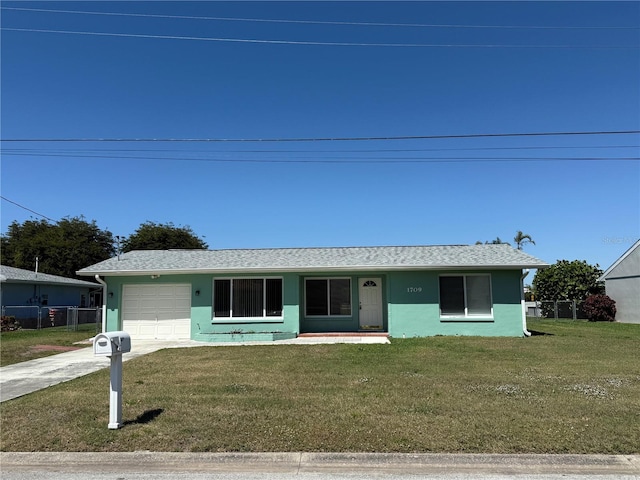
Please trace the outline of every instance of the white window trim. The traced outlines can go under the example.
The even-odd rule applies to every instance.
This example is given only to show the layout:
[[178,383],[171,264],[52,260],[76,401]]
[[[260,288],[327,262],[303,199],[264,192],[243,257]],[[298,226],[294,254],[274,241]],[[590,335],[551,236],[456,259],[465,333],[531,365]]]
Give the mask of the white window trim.
[[[284,277],[269,276],[267,277],[217,277],[213,279],[212,286],[213,290],[212,301],[212,321],[215,323],[280,323],[284,320]],[[233,317],[233,280],[263,280],[263,307],[262,309],[263,315],[258,317]],[[279,316],[266,316],[266,279],[280,279],[282,283],[282,314]],[[228,280],[231,282],[230,287],[230,317],[215,317],[215,280]]]
[[[353,283],[351,277],[304,277],[304,318],[314,318],[318,319],[335,318],[353,318]],[[330,313],[331,297],[330,288],[327,288],[328,311],[327,315],[307,315],[307,293],[306,284],[307,280],[325,280],[328,282],[331,280],[349,280],[349,302],[351,309],[351,315],[333,315]]]
[[[491,274],[476,273],[468,274],[459,274],[451,273],[449,274],[440,274],[438,284],[438,305],[440,318],[444,320],[494,320],[494,307],[492,287],[492,279]],[[456,314],[443,314],[441,310],[440,301],[440,277],[463,277],[464,315]],[[467,302],[467,278],[472,276],[482,276],[489,277],[489,293],[491,301],[491,306],[489,314],[484,313],[480,314],[469,314]]]

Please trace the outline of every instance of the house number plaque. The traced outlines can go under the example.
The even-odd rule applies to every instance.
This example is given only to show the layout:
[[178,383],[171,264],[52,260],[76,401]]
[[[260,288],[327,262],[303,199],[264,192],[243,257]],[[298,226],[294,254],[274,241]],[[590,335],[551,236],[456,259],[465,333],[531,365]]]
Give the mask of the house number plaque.
[[422,287],[408,287],[407,290],[408,293],[418,293],[422,292]]

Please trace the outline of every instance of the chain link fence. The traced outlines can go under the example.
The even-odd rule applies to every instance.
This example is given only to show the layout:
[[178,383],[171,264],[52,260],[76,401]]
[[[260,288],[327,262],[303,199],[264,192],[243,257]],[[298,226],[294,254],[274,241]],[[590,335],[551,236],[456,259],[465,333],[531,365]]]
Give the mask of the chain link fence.
[[571,319],[575,320],[587,318],[583,309],[584,303],[583,301],[569,300],[564,300],[560,301],[544,301],[536,302],[539,306],[538,312],[541,317],[557,319]]
[[83,308],[72,306],[2,306],[2,317],[13,317],[21,329],[39,329],[55,327],[66,327],[70,331],[77,331],[80,325],[85,325],[94,324],[97,332],[101,332],[101,307],[93,308]]

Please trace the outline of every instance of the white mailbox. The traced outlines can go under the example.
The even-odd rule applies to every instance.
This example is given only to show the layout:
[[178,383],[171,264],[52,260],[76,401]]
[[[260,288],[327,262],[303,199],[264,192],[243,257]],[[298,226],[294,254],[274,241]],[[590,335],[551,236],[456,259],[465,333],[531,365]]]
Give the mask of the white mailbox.
[[121,331],[113,331],[99,334],[94,338],[94,354],[97,356],[111,356],[120,355],[123,353],[127,353],[131,351],[131,341],[130,336],[127,332]]

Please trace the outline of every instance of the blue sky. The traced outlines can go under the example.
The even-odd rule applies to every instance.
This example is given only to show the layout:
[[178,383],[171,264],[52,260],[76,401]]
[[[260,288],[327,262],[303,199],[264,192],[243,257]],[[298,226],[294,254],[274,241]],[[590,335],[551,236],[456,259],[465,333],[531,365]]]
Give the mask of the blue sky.
[[[213,248],[246,248],[310,246],[465,244],[497,238],[510,241],[518,229],[530,234],[537,243],[525,250],[546,261],[583,259],[606,268],[640,236],[640,134],[398,139],[390,137],[549,132],[640,131],[640,2],[1,2],[2,197],[1,224],[3,234],[11,222],[40,217],[10,202],[15,202],[51,219],[82,215],[115,235],[128,236],[145,220],[189,226]],[[391,138],[387,140],[270,142],[8,142],[19,139],[306,139],[358,137]]]

